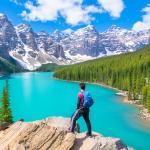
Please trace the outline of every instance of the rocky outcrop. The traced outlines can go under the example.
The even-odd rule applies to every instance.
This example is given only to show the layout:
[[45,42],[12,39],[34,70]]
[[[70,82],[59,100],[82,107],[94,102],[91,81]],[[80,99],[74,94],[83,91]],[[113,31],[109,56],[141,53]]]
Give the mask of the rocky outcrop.
[[30,25],[25,24],[21,24],[15,27],[19,38],[20,38],[20,40],[24,46],[25,44],[29,49],[33,50],[33,51],[37,49],[36,41],[35,40],[37,35],[35,34]]
[[88,56],[95,57],[99,56],[99,55],[101,51],[99,41],[99,33],[93,25],[88,25],[87,27],[79,29],[73,33],[72,31],[71,34],[61,40],[60,41],[60,42],[63,46],[65,51],[69,51],[70,55],[73,56],[77,55],[78,54]]
[[3,131],[0,131],[0,150],[127,150],[128,148],[124,145],[120,139],[108,137],[104,137],[101,135],[97,133],[93,133],[93,137],[86,137],[86,133],[78,133],[74,134],[69,132],[68,129],[70,121],[69,119],[60,117],[52,117],[44,120],[32,122],[25,122],[19,121],[10,126],[9,128]]

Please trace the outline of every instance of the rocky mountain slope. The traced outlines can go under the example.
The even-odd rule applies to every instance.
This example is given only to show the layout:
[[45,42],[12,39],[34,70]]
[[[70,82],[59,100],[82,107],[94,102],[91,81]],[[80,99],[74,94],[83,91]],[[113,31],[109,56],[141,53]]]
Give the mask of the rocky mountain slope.
[[120,139],[108,137],[104,137],[98,133],[94,133],[92,137],[86,137],[85,133],[79,133],[73,134],[69,132],[68,133],[69,122],[70,120],[66,118],[58,117],[51,117],[53,118],[48,118],[44,120],[32,122],[26,123],[28,122],[23,122],[19,121],[10,126],[9,128],[3,131],[0,131],[0,149],[3,150],[125,150],[129,149],[126,146]]
[[1,57],[0,58],[0,77],[7,74],[12,73],[21,72],[19,71],[24,71],[21,67],[16,64],[14,64]]
[[131,52],[137,50],[145,45],[150,43],[150,29],[138,32],[128,30],[118,27],[114,25],[105,32],[99,33],[93,25],[88,25],[87,27],[81,28],[75,31],[69,29],[62,31],[57,30],[53,33],[49,34],[43,31],[38,33],[34,32],[31,26],[26,24],[20,24],[14,27],[5,14],[0,14],[0,56],[6,59],[14,59],[25,68],[31,70],[38,68],[42,64],[50,63],[63,64],[69,64],[76,63],[87,60],[92,59],[99,57],[118,54],[127,52]]

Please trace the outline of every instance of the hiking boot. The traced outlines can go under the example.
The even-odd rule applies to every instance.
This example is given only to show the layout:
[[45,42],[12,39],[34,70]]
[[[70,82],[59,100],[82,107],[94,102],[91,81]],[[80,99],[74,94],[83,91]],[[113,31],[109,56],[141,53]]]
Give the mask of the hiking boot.
[[92,133],[87,132],[86,135],[88,137],[92,137]]
[[75,134],[75,132],[73,132],[70,130],[66,131],[69,133]]

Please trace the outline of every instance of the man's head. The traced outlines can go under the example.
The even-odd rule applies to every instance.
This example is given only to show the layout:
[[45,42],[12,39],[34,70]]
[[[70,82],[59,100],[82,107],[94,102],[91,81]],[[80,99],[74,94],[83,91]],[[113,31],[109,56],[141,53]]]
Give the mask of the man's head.
[[85,83],[80,83],[79,85],[81,90],[85,90]]

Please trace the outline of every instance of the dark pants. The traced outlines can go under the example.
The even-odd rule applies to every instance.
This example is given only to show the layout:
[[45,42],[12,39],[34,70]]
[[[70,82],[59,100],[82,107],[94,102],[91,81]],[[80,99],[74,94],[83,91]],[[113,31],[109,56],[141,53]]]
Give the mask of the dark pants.
[[76,124],[76,122],[82,115],[86,123],[88,129],[88,133],[91,134],[91,125],[89,117],[89,108],[84,108],[82,109],[77,109],[74,113],[71,118],[71,124],[70,128],[71,132],[75,132],[74,131]]

